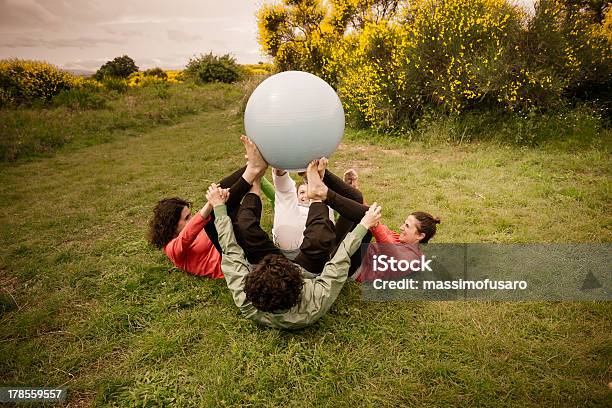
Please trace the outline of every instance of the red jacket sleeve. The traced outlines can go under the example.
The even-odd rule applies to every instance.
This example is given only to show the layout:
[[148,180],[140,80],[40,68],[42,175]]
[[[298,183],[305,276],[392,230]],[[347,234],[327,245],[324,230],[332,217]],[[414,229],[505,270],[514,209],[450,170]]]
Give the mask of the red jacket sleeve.
[[187,224],[179,234],[179,235],[167,244],[164,250],[169,258],[174,261],[181,259],[185,250],[191,245],[206,224],[210,221],[211,217],[209,215],[205,220],[199,212],[191,218]]
[[370,229],[377,243],[400,243],[399,235],[397,232],[393,231],[384,224],[380,223],[376,226],[371,228]]

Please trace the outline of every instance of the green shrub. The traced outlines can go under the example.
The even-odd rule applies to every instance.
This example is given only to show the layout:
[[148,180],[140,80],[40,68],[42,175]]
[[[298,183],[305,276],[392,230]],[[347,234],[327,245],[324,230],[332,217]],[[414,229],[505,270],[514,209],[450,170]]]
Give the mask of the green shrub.
[[157,95],[160,99],[168,99],[170,95],[169,92],[170,85],[166,82],[160,82],[162,83],[157,83],[153,85],[155,88]]
[[101,81],[104,88],[111,91],[115,91],[119,93],[123,93],[127,91],[129,87],[126,80],[118,78],[112,77],[104,77]]
[[216,82],[231,83],[235,82],[240,78],[241,74],[240,66],[236,63],[235,59],[228,54],[221,56],[216,56],[211,53],[205,55],[203,54],[198,57],[190,59],[184,72],[187,76],[192,78],[198,83],[205,83]]
[[6,107],[10,106],[14,104],[14,101],[12,95],[9,90],[6,89],[2,87],[0,87],[0,108]]
[[126,55],[122,55],[124,56],[114,58],[112,61],[109,61],[102,65],[94,75],[94,79],[101,80],[106,77],[121,78],[128,78],[130,74],[138,71],[138,67],[135,63],[133,59]]
[[101,109],[107,106],[106,100],[100,93],[96,87],[92,85],[85,86],[77,87],[67,90],[61,92],[53,98],[53,104],[56,106],[65,106],[75,110],[78,109],[82,110],[89,109]]
[[144,71],[144,75],[147,76],[152,77],[156,77],[164,80],[168,78],[168,77],[167,73],[157,66],[156,68],[148,69]]
[[525,43],[523,59],[535,69],[545,68],[551,71],[561,84],[565,95],[592,100],[603,99],[603,103],[610,100],[612,85],[612,37],[607,20],[612,21],[612,15],[609,10],[604,9],[604,2],[572,2],[557,0],[539,0],[535,5],[535,13],[529,22]]

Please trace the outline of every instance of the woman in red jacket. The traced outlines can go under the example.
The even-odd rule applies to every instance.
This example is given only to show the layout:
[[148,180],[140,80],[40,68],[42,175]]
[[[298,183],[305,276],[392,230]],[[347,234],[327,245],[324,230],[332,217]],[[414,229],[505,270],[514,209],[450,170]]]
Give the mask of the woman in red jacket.
[[[319,161],[319,172],[322,176],[321,181],[309,186],[309,191],[324,197],[326,204],[338,212],[340,216],[351,222],[359,222],[369,207],[364,204],[362,194],[355,186],[357,175],[352,169],[345,173],[346,183],[327,169],[328,160],[322,157]],[[440,224],[440,219],[422,211],[417,211],[410,214],[400,228],[400,233],[393,231],[381,223],[370,229],[377,243],[398,243],[411,244],[426,243],[436,234],[436,224]]]
[[[153,210],[153,216],[149,223],[148,241],[157,248],[162,249],[175,266],[191,274],[213,278],[224,278],[221,269],[221,252],[211,207],[208,203],[193,216],[191,212],[191,204],[187,201],[178,197],[161,199]],[[238,207],[243,196],[251,189],[253,181],[263,173],[267,166],[254,143],[249,140],[245,135],[240,138],[245,146],[248,164],[219,182],[220,187],[230,189],[230,195],[227,203],[228,211]]]
[[[325,199],[325,203],[337,212],[348,223],[354,223],[359,222],[369,207],[363,204],[363,199],[360,192],[355,187],[356,173],[345,175],[348,183],[336,176],[327,169],[327,159],[323,158],[319,160],[320,165],[319,170],[323,176],[321,181],[309,186],[309,190]],[[418,244],[429,242],[436,232],[436,225],[440,223],[440,219],[422,211],[415,211],[408,215],[403,224],[399,228],[399,234],[380,222],[369,230],[378,244],[404,244],[401,249],[404,258],[420,259],[422,255]],[[367,276],[362,273],[355,280],[362,281],[373,280],[374,276]],[[357,254],[357,262],[352,258],[352,267],[361,263],[361,256]],[[353,225],[348,225],[345,231],[350,231]],[[362,200],[354,200],[357,195]],[[342,236],[336,238],[342,240]],[[387,278],[392,277],[387,274]]]

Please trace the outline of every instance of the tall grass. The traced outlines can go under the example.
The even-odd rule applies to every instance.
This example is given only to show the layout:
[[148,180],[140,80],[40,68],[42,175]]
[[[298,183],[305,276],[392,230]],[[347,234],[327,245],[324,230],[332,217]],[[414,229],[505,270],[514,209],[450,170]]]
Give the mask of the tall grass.
[[217,84],[204,88],[189,84],[176,84],[168,87],[163,85],[129,89],[122,92],[109,90],[96,92],[80,90],[58,95],[55,100],[55,105],[30,108],[0,109],[0,161],[13,161],[18,159],[49,154],[64,146],[68,146],[76,148],[114,140],[119,136],[137,135],[155,128],[178,123],[182,117],[206,111],[225,108],[238,97],[239,89],[223,84]]

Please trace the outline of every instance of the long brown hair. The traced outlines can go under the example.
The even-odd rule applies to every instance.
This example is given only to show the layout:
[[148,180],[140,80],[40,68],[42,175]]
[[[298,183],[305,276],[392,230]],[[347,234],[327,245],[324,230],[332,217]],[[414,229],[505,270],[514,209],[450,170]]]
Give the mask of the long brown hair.
[[147,237],[149,243],[160,249],[173,239],[176,233],[176,228],[184,207],[190,207],[191,204],[187,201],[177,197],[161,199],[153,209],[153,216],[149,222],[149,229]]

